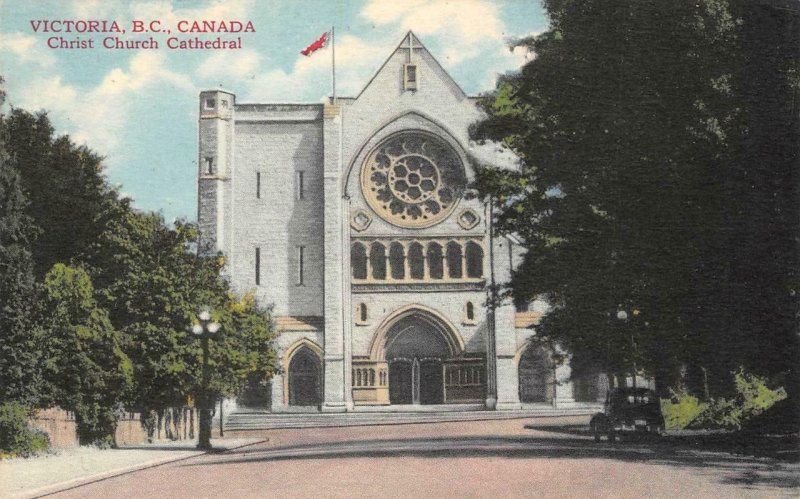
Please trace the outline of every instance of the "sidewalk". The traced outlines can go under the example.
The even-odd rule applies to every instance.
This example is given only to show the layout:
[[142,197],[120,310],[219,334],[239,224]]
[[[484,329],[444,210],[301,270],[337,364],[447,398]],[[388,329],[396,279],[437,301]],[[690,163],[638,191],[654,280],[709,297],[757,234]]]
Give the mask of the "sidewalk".
[[[142,469],[157,466],[203,454],[205,452],[195,449],[196,441],[168,441],[149,444],[143,444],[124,446],[118,449],[101,450],[94,448],[81,448],[60,450],[53,454],[26,459],[22,458],[0,461],[0,497],[12,497],[25,498],[42,496],[100,480]],[[264,441],[258,438],[242,438],[238,439],[211,439],[214,452],[226,451]]]

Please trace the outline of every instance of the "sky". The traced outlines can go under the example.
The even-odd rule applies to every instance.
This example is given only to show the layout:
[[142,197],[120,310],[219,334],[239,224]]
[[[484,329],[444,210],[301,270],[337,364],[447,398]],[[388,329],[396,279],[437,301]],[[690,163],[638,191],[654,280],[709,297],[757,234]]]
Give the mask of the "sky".
[[[47,110],[58,135],[68,134],[77,144],[85,144],[104,157],[106,178],[141,209],[161,212],[168,223],[178,217],[196,221],[197,100],[200,90],[222,88],[235,93],[237,102],[320,102],[331,93],[330,46],[307,58],[299,52],[335,25],[336,79],[338,96],[355,96],[403,38],[404,32],[411,30],[469,95],[492,90],[498,75],[517,69],[531,55],[509,49],[507,40],[543,31],[548,23],[538,0],[272,0],[232,0],[224,1],[156,0],[128,2],[109,0],[0,0],[0,72],[6,80],[6,113],[9,105],[30,111]],[[30,23],[37,20],[114,21],[127,33],[43,33],[43,23]],[[255,33],[178,33],[180,20],[252,21]],[[180,50],[167,48],[167,38],[187,39],[196,37],[206,40],[242,38],[241,50]],[[158,49],[105,49],[101,42],[110,35],[133,41],[153,38],[160,44]],[[158,20],[167,32],[132,34],[133,20]],[[48,48],[50,37],[63,37],[66,42],[92,42],[93,48]]]

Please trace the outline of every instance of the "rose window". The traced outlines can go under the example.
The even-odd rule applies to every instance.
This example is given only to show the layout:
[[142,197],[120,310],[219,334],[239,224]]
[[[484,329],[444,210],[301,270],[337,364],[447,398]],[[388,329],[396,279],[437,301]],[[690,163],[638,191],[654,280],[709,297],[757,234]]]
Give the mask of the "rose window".
[[417,132],[406,132],[389,138],[374,149],[366,159],[362,172],[362,188],[369,205],[383,218],[396,225],[415,228],[431,226],[444,218],[453,210],[463,191],[465,185],[464,168],[457,154],[448,144],[434,136]]

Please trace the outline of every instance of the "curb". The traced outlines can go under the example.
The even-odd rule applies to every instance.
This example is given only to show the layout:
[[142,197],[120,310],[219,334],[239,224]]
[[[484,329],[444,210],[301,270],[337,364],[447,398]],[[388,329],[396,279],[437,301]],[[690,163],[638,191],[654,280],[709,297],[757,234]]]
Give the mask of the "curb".
[[266,442],[270,439],[266,438],[220,450],[212,449],[207,451],[193,450],[186,450],[182,452],[191,452],[191,455],[182,455],[178,457],[168,457],[156,459],[116,469],[76,478],[55,484],[44,486],[31,490],[21,492],[10,496],[16,499],[26,499],[43,497],[70,490],[119,476],[176,462],[182,461],[209,454],[221,454],[246,447]]
[[233,433],[242,432],[274,430],[293,429],[344,428],[352,427],[408,425],[449,423],[462,423],[496,421],[509,421],[513,420],[554,418],[584,416],[591,416],[591,413],[578,412],[574,413],[554,414],[508,414],[501,417],[487,415],[474,418],[465,418],[461,419],[451,418],[432,420],[393,420],[389,419],[382,421],[369,420],[365,421],[354,420],[350,421],[334,421],[330,422],[316,421],[304,423],[300,422],[283,422],[262,424],[256,421],[252,426],[245,424],[239,424],[226,427],[224,431]]

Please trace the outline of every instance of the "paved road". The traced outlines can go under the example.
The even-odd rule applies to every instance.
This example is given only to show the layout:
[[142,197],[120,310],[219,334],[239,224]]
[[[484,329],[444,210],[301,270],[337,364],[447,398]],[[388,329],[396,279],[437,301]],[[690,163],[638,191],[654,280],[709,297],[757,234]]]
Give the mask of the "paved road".
[[594,443],[585,431],[586,417],[531,420],[518,420],[261,431],[234,435],[268,437],[269,442],[221,454],[210,454],[101,481],[61,493],[57,497],[318,497],[670,497],[798,497],[798,465],[680,448],[651,442]]

